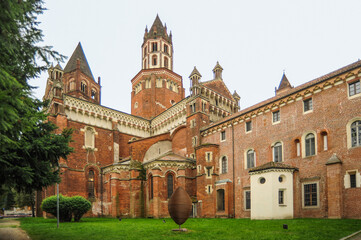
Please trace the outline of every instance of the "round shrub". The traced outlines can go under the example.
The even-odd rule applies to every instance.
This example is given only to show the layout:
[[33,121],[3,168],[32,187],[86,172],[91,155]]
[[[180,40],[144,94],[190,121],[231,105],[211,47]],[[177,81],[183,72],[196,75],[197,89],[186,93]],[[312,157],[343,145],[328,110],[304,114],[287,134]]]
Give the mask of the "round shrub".
[[[69,197],[66,197],[60,194],[59,197],[59,220],[62,222],[70,222],[72,218],[72,209],[70,199]],[[57,196],[55,195],[47,198],[43,200],[41,206],[42,210],[53,215],[55,218],[57,215]]]
[[78,222],[85,213],[91,209],[91,205],[90,201],[89,201],[84,198],[80,196],[74,196],[70,198],[70,200],[72,212],[74,216],[74,221],[77,222]]

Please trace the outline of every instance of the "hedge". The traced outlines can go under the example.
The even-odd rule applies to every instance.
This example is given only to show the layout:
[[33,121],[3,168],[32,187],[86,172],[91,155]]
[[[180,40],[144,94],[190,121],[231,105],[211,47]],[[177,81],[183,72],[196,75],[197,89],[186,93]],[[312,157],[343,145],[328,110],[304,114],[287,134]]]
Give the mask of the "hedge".
[[[87,200],[81,196],[67,197],[60,194],[59,197],[59,220],[62,222],[71,222],[73,214],[74,216],[74,221],[78,222],[81,218],[91,207],[91,203]],[[55,218],[57,215],[57,196],[55,195],[47,198],[43,200],[41,206],[42,210],[53,215]]]

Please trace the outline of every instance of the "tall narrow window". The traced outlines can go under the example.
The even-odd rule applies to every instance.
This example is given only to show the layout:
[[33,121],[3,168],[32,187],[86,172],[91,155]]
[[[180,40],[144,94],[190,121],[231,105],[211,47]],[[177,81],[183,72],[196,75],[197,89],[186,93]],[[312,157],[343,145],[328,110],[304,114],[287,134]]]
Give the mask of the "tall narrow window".
[[314,134],[310,133],[308,134],[307,135],[305,139],[305,155],[307,156],[311,156],[315,155],[315,138]]
[[356,173],[354,172],[355,173],[351,173],[349,174],[350,178],[350,187],[352,188],[356,188]]
[[360,80],[358,80],[358,81],[350,83],[349,86],[349,95],[350,97],[357,94],[361,93],[360,82]]
[[83,82],[81,82],[81,90],[83,93],[87,93],[87,85]]
[[227,157],[225,156],[223,156],[221,162],[221,171],[222,175],[223,173],[227,173]]
[[164,67],[168,68],[168,58],[166,57],[164,57]]
[[94,191],[94,172],[93,170],[89,170],[88,177],[88,196],[89,198],[93,198],[95,196]]
[[91,97],[92,99],[96,99],[96,92],[93,88],[91,92]]
[[273,156],[274,162],[282,162],[282,144],[279,142],[278,142],[274,145],[273,150]]
[[174,183],[173,183],[174,181],[173,176],[172,174],[168,174],[167,177],[167,195],[169,199],[171,197],[173,193]]
[[225,209],[225,194],[224,189],[220,189],[218,190],[217,191],[217,211],[224,211]]
[[251,208],[251,191],[245,191],[245,208],[246,210],[250,210]]
[[226,139],[226,133],[227,132],[223,131],[221,133],[221,141],[225,141]]
[[69,91],[75,90],[75,81],[71,81],[69,84]]
[[280,120],[280,111],[279,110],[272,113],[273,119],[273,123],[279,122]]
[[147,45],[144,49],[144,56],[146,56],[147,52]]
[[307,112],[312,110],[313,108],[312,98],[308,99],[303,101],[304,105],[304,112]]
[[168,54],[168,45],[164,44],[164,52]]
[[246,132],[250,132],[252,129],[252,121],[248,121],[247,123],[246,121]]
[[254,150],[248,150],[247,155],[247,168],[251,168],[254,167]]
[[85,130],[85,144],[84,144],[86,148],[94,148],[95,138],[95,134],[93,128],[89,127],[88,126]]
[[313,184],[304,184],[304,205],[305,207],[310,206],[316,206],[318,205],[317,188],[317,184],[315,183],[311,183]]
[[298,139],[295,140],[296,150],[296,156],[300,156],[301,154],[300,140]]
[[278,199],[279,206],[280,205],[286,204],[285,203],[284,199],[285,195],[284,197],[285,190],[279,190]]
[[149,182],[149,191],[150,199],[153,199],[153,177],[154,176],[150,175]]
[[157,51],[157,46],[159,45],[155,42],[156,43],[152,43],[152,50],[153,52]]
[[323,142],[323,150],[326,151],[328,150],[328,137],[327,132],[323,131],[325,132],[321,132],[321,134]]
[[152,58],[152,62],[153,66],[157,65],[157,56],[153,56]]
[[352,147],[354,147],[361,146],[361,121],[359,120],[354,122],[351,125],[351,139]]

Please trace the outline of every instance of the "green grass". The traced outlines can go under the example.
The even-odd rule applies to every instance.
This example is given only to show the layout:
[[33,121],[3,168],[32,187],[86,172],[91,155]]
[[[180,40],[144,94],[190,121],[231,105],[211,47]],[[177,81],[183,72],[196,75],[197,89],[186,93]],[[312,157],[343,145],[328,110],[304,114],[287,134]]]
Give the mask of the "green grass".
[[[190,219],[181,227],[189,229],[189,232],[174,232],[170,230],[179,227],[170,219],[166,219],[166,223],[163,223],[163,219],[122,219],[122,220],[107,218],[83,218],[80,222],[60,223],[60,228],[56,229],[56,219],[30,218],[21,218],[21,228],[28,232],[32,240],[49,239],[55,239],[63,240],[67,239],[82,240],[87,240],[128,239],[210,239],[214,240],[223,239],[305,239],[325,239],[329,240],[342,238],[361,229],[361,220],[351,219],[334,220],[328,219],[305,219],[283,220],[260,220],[238,219]],[[283,229],[283,224],[288,224],[288,230]]]

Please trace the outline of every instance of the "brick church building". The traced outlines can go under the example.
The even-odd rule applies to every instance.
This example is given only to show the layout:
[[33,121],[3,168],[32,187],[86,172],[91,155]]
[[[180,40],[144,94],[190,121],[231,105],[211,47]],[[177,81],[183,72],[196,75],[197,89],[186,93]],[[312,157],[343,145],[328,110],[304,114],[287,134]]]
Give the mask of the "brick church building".
[[[235,92],[231,93],[222,77],[222,66],[217,62],[213,70],[214,78],[205,82],[195,67],[190,75],[190,95],[186,97],[182,77],[173,71],[173,38],[157,16],[151,28],[145,30],[142,52],[142,68],[131,80],[131,114],[115,110],[101,105],[101,80],[94,78],[80,42],[63,70],[59,65],[50,68],[44,99],[50,99],[49,118],[59,127],[58,132],[67,127],[74,129],[72,146],[75,151],[66,160],[60,160],[61,174],[60,193],[67,196],[80,195],[92,201],[91,216],[145,217],[168,217],[168,200],[177,187],[183,187],[191,197],[193,204],[192,217],[229,217],[259,219],[273,219],[311,217],[324,218],[361,218],[361,91],[360,86],[361,60],[293,88],[284,74],[273,97],[243,110],[239,109],[240,96]],[[56,193],[52,186],[37,195],[38,200]]]

